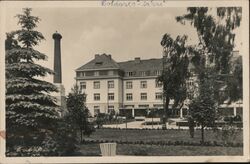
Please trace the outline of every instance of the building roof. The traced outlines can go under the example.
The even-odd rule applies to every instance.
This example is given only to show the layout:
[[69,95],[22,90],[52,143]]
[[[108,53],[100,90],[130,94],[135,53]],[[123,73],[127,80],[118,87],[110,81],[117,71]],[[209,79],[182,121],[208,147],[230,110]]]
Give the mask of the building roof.
[[111,55],[103,54],[102,55],[96,54],[94,59],[82,66],[76,69],[76,71],[86,70],[101,69],[120,69],[119,65],[111,58]]
[[124,62],[120,62],[118,63],[121,69],[125,72],[132,72],[137,71],[135,72],[143,71],[160,70],[162,70],[163,66],[162,65],[162,60],[160,59],[152,59],[142,60],[139,58],[135,58],[135,60],[128,61]]

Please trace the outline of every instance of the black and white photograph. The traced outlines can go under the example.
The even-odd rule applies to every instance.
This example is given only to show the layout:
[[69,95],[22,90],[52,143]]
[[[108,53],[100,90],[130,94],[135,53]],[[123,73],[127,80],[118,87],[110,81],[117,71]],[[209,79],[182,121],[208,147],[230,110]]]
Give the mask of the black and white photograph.
[[0,123],[0,136],[1,160],[5,163],[113,163],[204,162],[249,162],[249,16],[249,4],[248,0],[206,1],[187,1],[139,0],[133,1],[111,0],[89,1],[53,1],[0,1],[1,58],[0,63],[0,100],[1,104]]

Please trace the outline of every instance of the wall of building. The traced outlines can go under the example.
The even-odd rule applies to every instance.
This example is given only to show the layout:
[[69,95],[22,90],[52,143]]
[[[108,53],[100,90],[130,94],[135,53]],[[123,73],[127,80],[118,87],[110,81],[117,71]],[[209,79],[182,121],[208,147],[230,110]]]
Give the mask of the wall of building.
[[[80,85],[81,82],[85,82],[86,84],[86,89],[83,89],[83,92],[85,92],[87,96],[86,99],[86,104],[90,111],[93,116],[94,114],[94,108],[95,106],[99,106],[100,112],[103,113],[107,113],[108,111],[108,106],[114,106],[114,110],[118,112],[119,108],[121,105],[121,92],[122,94],[121,88],[122,82],[121,84],[121,79],[117,78],[110,78],[108,79],[83,79],[77,80],[77,85],[81,86]],[[108,81],[113,81],[114,83],[114,88],[108,88]],[[114,100],[109,100],[108,97],[108,93],[114,93]],[[99,82],[100,84],[100,88],[96,89],[94,87],[94,82]],[[94,94],[100,94],[100,100],[94,100]]]
[[[128,106],[129,105],[134,105],[135,108],[138,108],[140,104],[141,105],[149,105],[149,107],[153,107],[154,104],[161,104],[163,103],[162,100],[156,100],[155,95],[156,92],[158,92],[162,93],[162,87],[156,87],[156,78],[154,77],[150,78],[131,79],[124,79],[123,82],[123,103],[124,107]],[[132,100],[128,100],[127,101],[126,96],[129,92],[130,93],[133,95],[133,99]],[[133,88],[129,89],[126,88],[126,83],[128,82],[132,82],[132,84]],[[147,87],[145,88],[141,88],[141,81],[146,81],[147,85]],[[147,98],[146,100],[142,100],[141,97],[141,93],[145,93],[147,94]]]

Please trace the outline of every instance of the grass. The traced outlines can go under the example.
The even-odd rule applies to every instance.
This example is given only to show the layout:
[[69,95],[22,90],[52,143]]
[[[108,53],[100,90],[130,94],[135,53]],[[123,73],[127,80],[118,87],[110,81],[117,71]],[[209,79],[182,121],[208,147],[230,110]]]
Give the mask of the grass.
[[[175,141],[196,142],[200,142],[201,138],[201,131],[199,130],[195,130],[195,133],[194,138],[190,138],[189,131],[190,130],[126,130],[106,129],[98,129],[89,137],[85,137],[85,139],[104,140],[109,140],[120,141],[118,140],[127,141]],[[223,142],[224,140],[221,136],[221,131],[216,132],[216,133],[211,130],[206,130],[205,133],[205,141],[212,141]],[[230,135],[229,137],[229,141],[231,142],[238,143],[242,143],[243,141],[243,137],[242,130],[238,130],[236,134],[234,135]]]
[[[117,155],[122,155],[159,156],[189,156],[214,155],[212,156],[221,155],[243,155],[243,147],[226,147],[204,146],[177,146],[155,145],[149,145],[121,144],[117,144]],[[201,135],[199,130],[195,130],[195,138],[190,138],[189,130],[128,130],[106,129],[98,129],[89,137],[85,137],[85,139],[101,140],[116,141],[156,141],[175,141],[196,142],[200,142]],[[99,144],[91,143],[80,145],[80,152],[82,156],[100,156],[101,154]],[[221,136],[221,130],[215,133],[211,130],[205,130],[205,141],[212,141],[223,142],[224,140]],[[241,143],[243,142],[242,130],[238,130],[234,135],[230,134],[229,136],[230,142]]]
[[[125,155],[146,156],[204,156],[216,156],[231,155],[229,156],[243,155],[243,149],[240,147],[224,147],[198,146],[200,147],[194,146],[169,146],[147,145],[140,145],[122,144],[117,144],[117,155]],[[100,149],[99,144],[85,144],[80,146],[80,152],[82,156],[101,156],[101,152]]]

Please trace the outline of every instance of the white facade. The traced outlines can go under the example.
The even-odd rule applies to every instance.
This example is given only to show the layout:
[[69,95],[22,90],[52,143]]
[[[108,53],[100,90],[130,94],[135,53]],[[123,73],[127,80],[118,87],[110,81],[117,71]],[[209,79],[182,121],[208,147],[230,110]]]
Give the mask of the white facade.
[[[156,99],[156,93],[161,93],[162,95],[162,87],[160,87],[156,86],[156,77],[148,77],[146,78],[129,78],[123,79],[123,101],[124,107],[131,105],[135,106],[133,107],[135,108],[139,108],[143,106],[147,106],[150,108],[152,108],[156,106],[157,105],[162,105],[163,103],[162,99]],[[129,82],[133,83],[132,84],[132,88],[128,88],[126,84]],[[127,99],[127,94],[132,94],[132,99]],[[143,82],[144,84],[145,82],[146,86],[141,86]]]
[[[161,74],[162,66],[162,59],[156,59],[140,60],[140,58],[135,58],[135,60],[117,63],[111,57],[111,55],[101,54],[103,55],[96,55],[94,59],[76,70],[76,81],[86,95],[86,104],[92,116],[94,116],[99,113],[108,113],[113,112],[128,116],[127,114],[132,117],[146,115],[151,112],[158,111],[158,116],[162,115],[163,109],[163,95],[162,97],[163,88],[161,84],[157,83],[156,79]],[[170,101],[169,108],[172,114],[178,117],[184,117],[187,113],[188,105],[190,100],[197,96],[198,88],[197,76],[193,74],[187,81],[187,87],[188,91],[187,96],[187,100],[185,100],[184,104],[180,110],[172,110],[173,100]],[[234,115],[242,113],[242,102],[237,105],[225,107],[221,106],[222,110],[230,107],[231,112]]]
[[[109,109],[112,109],[117,110],[122,104],[122,83],[121,79],[117,78],[111,78],[113,77],[107,78],[107,77],[103,79],[93,78],[95,79],[85,79],[77,80],[77,85],[81,86],[84,82],[85,88],[81,88],[86,95],[86,104],[90,111],[92,115],[95,115],[95,110],[98,111],[98,108],[100,113],[109,113]],[[108,86],[109,83],[113,83],[113,86]],[[99,87],[95,87],[96,83],[98,85],[99,83]],[[99,99],[97,98],[100,97]]]
[[[162,68],[160,64],[155,64],[154,69],[149,73],[147,69],[147,63],[143,63],[140,58],[136,58],[134,61],[130,61],[120,64],[113,61],[110,55],[102,54],[104,55],[96,55],[94,59],[88,63],[81,67],[76,70],[76,81],[86,95],[86,104],[93,117],[96,113],[109,113],[112,109],[118,114],[120,109],[124,109],[133,110],[132,116],[134,116],[134,110],[146,109],[153,108],[163,108],[162,91],[162,85],[157,85],[156,79],[161,71]],[[161,62],[161,59],[153,59],[154,62]],[[137,66],[140,67],[138,70]],[[148,67],[150,69],[152,67]]]

